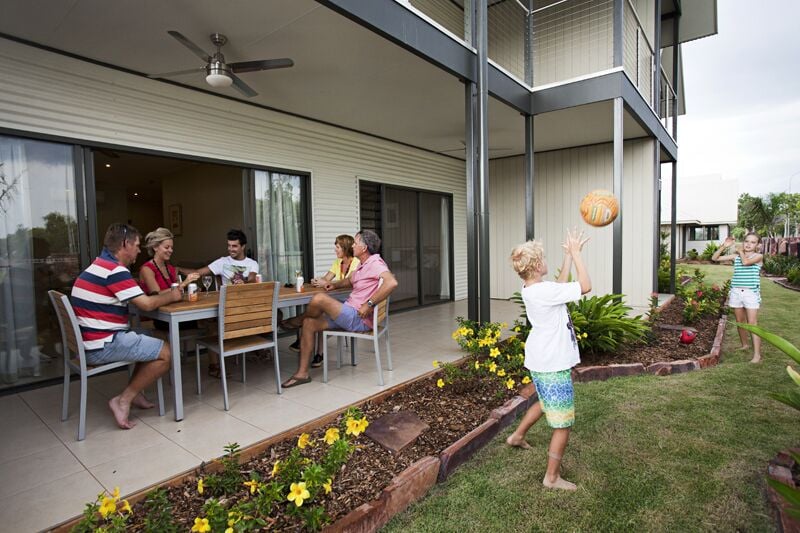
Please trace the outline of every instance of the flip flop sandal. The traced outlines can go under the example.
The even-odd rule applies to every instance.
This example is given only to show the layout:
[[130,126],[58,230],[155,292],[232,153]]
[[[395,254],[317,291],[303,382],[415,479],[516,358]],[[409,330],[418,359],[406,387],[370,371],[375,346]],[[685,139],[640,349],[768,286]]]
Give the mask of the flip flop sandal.
[[311,382],[312,380],[311,376],[304,378],[299,378],[294,376],[281,385],[284,388],[290,388]]

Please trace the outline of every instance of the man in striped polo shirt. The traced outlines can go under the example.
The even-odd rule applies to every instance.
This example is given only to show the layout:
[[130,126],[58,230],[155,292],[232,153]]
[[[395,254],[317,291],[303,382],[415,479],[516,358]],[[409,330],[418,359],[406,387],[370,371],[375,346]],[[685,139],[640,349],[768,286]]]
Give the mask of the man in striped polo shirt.
[[129,330],[128,303],[132,303],[141,310],[149,311],[181,299],[181,292],[177,287],[168,292],[151,296],[145,295],[127,267],[134,263],[140,251],[140,233],[133,226],[116,223],[109,227],[104,238],[104,248],[101,254],[76,280],[71,293],[71,301],[81,332],[88,365],[99,365],[119,361],[128,361],[137,363],[129,384],[119,395],[109,400],[109,406],[120,428],[130,430],[136,423],[128,419],[131,405],[141,408],[151,408],[155,406],[145,398],[142,391],[170,369],[170,349],[162,340]]

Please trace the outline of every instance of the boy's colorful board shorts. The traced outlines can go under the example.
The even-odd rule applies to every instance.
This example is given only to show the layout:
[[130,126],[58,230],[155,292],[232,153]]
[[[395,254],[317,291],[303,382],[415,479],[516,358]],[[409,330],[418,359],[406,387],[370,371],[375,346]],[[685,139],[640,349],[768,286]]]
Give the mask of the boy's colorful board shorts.
[[540,402],[548,424],[553,428],[565,428],[572,427],[575,421],[574,398],[573,384],[571,377],[571,369],[555,372],[537,372],[531,371],[531,377],[535,385],[538,396]]

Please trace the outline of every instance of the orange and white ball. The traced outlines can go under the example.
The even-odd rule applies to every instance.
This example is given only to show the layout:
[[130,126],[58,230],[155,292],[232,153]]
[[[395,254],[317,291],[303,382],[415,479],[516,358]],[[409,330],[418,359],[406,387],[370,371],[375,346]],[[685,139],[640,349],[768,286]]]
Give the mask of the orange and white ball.
[[617,200],[613,194],[606,190],[594,190],[587,194],[582,200],[580,204],[580,212],[582,217],[587,224],[598,227],[607,225],[614,221],[618,214],[619,210],[619,205]]

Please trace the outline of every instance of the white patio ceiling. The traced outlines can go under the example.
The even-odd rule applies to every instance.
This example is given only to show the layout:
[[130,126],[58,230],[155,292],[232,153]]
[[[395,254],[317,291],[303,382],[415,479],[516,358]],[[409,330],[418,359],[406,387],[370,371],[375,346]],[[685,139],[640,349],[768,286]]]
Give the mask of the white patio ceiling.
[[[457,157],[463,157],[464,121],[464,86],[457,78],[312,0],[239,0],[225,3],[217,0],[3,0],[0,4],[0,32],[54,49],[143,74],[182,70],[202,66],[202,61],[166,33],[175,29],[211,53],[210,33],[224,33],[230,41],[222,50],[228,62],[290,57],[296,62],[294,68],[241,74],[241,78],[260,94],[252,99],[245,98],[233,88],[212,89],[201,74],[173,78],[182,84],[356,130]],[[611,106],[605,102],[536,116],[535,149],[539,150],[611,141]],[[490,158],[524,153],[523,119],[517,111],[490,97],[489,114]],[[641,127],[626,115],[625,138],[644,136]]]

